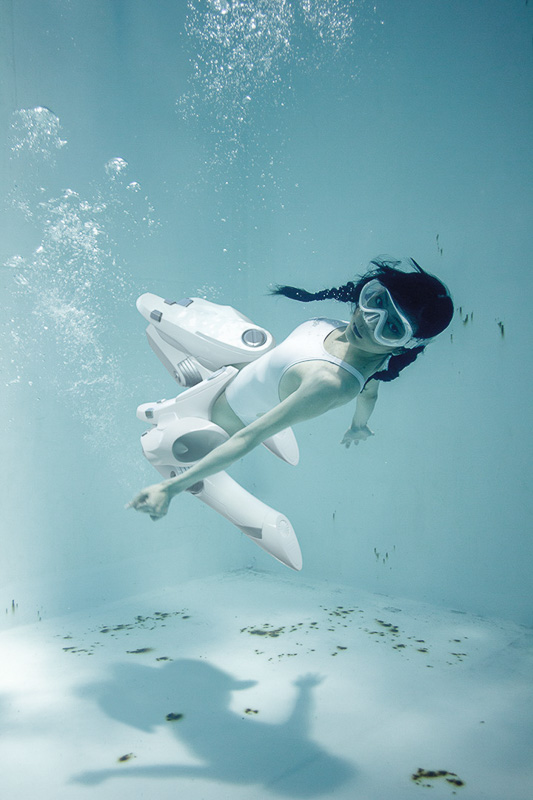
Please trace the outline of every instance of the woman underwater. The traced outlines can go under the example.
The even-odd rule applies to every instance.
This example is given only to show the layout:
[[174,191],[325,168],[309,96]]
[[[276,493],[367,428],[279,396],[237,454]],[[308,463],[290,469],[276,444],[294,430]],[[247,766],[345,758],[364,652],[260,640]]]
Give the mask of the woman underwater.
[[352,305],[350,322],[321,318],[309,320],[298,327],[279,345],[242,368],[214,403],[211,420],[228,433],[230,438],[207,454],[189,469],[178,476],[143,489],[128,505],[156,520],[166,515],[171,499],[203,479],[222,471],[273,435],[299,422],[311,419],[358,398],[353,419],[341,442],[348,448],[372,435],[368,422],[377,400],[379,382],[392,380],[424,350],[429,341],[448,327],[453,315],[453,303],[447,287],[434,276],[426,272],[412,259],[399,260],[388,256],[378,256],[370,262],[369,271],[355,283],[349,282],[343,286],[314,293],[288,286],[278,287],[273,293],[303,302],[332,299]]

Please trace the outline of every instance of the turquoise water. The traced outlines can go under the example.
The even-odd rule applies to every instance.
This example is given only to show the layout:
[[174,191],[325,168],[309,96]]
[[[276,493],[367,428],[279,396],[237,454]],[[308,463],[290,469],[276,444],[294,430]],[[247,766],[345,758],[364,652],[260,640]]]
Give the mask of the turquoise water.
[[524,2],[258,2],[56,2],[3,2],[2,155],[5,194],[2,211],[2,390],[5,425],[3,481],[11,487],[3,515],[8,556],[1,570],[7,606],[14,596],[25,619],[133,591],[230,568],[278,569],[208,510],[183,497],[156,529],[122,507],[137,490],[156,478],[140,455],[137,404],[175,394],[175,387],[147,346],[134,301],[144,290],[171,297],[194,295],[234,306],[281,339],[310,314],[343,317],[348,309],[331,302],[308,307],[266,294],[274,283],[300,284],[311,290],[340,284],[362,272],[371,257],[384,252],[411,255],[451,286],[458,310],[453,325],[401,379],[384,388],[372,422],[376,438],[346,453],[339,445],[352,411],[344,408],[297,430],[303,460],[295,471],[257,452],[233,468],[236,479],[289,516],[302,542],[307,578],[331,579],[530,623],[531,497],[525,478],[529,461],[529,291],[531,284],[531,8]]
[[[525,800],[530,790],[531,567],[532,563],[530,465],[532,238],[532,6],[523,0],[157,0],[0,0],[1,95],[0,384],[3,425],[0,617],[3,621],[0,700],[6,787],[12,800],[26,798],[38,782],[42,796],[71,800],[94,786],[98,796],[219,798],[334,797],[339,800],[417,797],[428,784],[436,797]],[[148,347],[135,299],[145,291],[168,297],[196,296],[237,308],[280,340],[309,316],[347,317],[347,308],[329,301],[310,307],[267,294],[274,283],[293,284],[313,291],[351,281],[379,252],[411,256],[450,285],[457,308],[453,324],[397,381],[383,386],[370,424],[376,436],[349,451],[339,445],[354,409],[344,407],[295,429],[302,459],[295,469],[259,448],[229,470],[236,481],[291,519],[303,550],[303,572],[293,573],[270,558],[225,520],[189,496],[177,498],[158,525],[123,506],[158,475],[142,457],[137,405],[176,395],[176,385]],[[168,713],[185,714],[183,728],[169,728]],[[420,769],[445,772],[440,778],[411,779]],[[124,768],[135,782],[114,780]]]

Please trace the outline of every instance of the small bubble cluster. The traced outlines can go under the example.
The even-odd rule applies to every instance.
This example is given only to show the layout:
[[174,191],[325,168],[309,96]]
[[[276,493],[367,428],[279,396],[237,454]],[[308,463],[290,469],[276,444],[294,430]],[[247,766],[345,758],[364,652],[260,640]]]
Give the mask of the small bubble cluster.
[[38,237],[38,244],[30,255],[14,254],[1,266],[12,275],[4,301],[5,318],[0,331],[3,375],[7,386],[19,383],[54,386],[59,397],[70,406],[73,415],[83,420],[86,439],[96,447],[118,436],[117,420],[128,397],[128,380],[122,375],[121,362],[123,335],[115,321],[125,305],[134,308],[133,283],[120,259],[120,236],[135,241],[136,237],[151,235],[159,225],[150,202],[142,193],[140,184],[129,175],[129,165],[123,157],[113,157],[103,167],[89,194],[83,195],[71,187],[53,195],[43,186],[35,183],[35,176],[43,172],[35,169],[36,157],[52,168],[51,155],[66,143],[59,137],[60,121],[50,111],[40,108],[15,111],[12,124],[13,152],[17,154],[17,178],[10,195],[11,205],[33,225]]
[[109,160],[105,165],[105,170],[108,176],[109,176],[113,179],[117,178],[120,174],[126,170],[128,166],[128,164],[123,158],[119,157],[114,158]]
[[60,137],[61,126],[58,117],[46,107],[37,107],[32,109],[21,109],[14,112],[11,125],[11,151],[17,156],[26,153],[39,156],[48,161],[54,160],[55,153],[66,145],[67,141]]
[[[192,73],[189,80],[190,89],[178,101],[178,109],[185,119],[200,121],[214,136],[214,161],[233,162],[245,151],[257,150],[267,137],[266,126],[259,124],[261,113],[281,112],[292,92],[291,73],[296,68],[308,69],[311,62],[314,69],[351,46],[355,40],[356,20],[363,26],[365,0],[265,0],[188,0],[188,12],[186,23],[187,42],[191,50]],[[308,40],[315,46],[308,49]]]
[[300,0],[300,6],[306,23],[311,26],[319,39],[337,51],[353,41],[355,22],[364,4],[347,3],[342,0]]

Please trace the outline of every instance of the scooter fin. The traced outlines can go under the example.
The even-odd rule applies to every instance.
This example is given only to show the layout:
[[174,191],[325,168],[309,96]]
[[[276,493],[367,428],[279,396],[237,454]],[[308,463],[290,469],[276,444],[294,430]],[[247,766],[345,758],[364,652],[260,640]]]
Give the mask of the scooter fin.
[[297,441],[292,429],[289,427],[263,441],[263,445],[271,452],[278,457],[293,466],[299,464],[299,450]]
[[200,482],[188,490],[196,497],[224,516],[235,525],[263,550],[285,565],[296,571],[301,571],[303,562],[300,547],[294,530],[289,520],[284,515],[268,506],[243,488],[225,472],[220,472]]

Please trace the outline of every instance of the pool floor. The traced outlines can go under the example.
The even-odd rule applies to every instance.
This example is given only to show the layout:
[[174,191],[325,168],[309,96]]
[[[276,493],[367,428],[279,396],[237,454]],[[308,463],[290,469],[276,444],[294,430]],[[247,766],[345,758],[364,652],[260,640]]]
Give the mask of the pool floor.
[[304,574],[285,578],[247,570],[190,582],[95,609],[14,628],[0,635],[0,752],[2,795],[6,800],[99,798],[106,799],[269,800],[276,798],[334,798],[338,800],[390,800],[457,798],[468,800],[529,800],[533,783],[532,716],[533,632],[526,627],[327,583],[306,584]]

